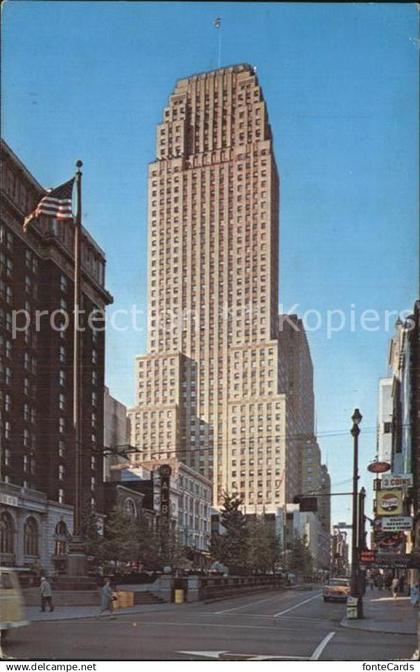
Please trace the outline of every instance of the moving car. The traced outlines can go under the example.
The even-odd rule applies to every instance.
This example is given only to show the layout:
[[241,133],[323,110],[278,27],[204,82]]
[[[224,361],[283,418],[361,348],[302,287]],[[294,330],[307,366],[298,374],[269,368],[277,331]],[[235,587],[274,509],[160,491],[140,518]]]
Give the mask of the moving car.
[[323,591],[323,598],[324,602],[334,600],[342,601],[346,602],[347,597],[350,593],[350,580],[345,577],[336,577],[329,580],[328,584],[324,586]]
[[24,603],[22,593],[16,573],[9,568],[0,567],[0,631],[1,639],[4,639],[9,629],[26,625],[29,623],[25,619]]

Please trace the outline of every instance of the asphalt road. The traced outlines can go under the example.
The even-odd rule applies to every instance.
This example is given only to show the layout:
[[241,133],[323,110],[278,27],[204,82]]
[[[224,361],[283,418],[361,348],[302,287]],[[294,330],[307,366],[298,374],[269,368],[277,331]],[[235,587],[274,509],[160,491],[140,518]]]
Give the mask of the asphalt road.
[[6,656],[20,660],[159,660],[248,659],[258,657],[271,657],[282,660],[366,660],[371,661],[409,659],[415,647],[415,636],[382,634],[349,629],[339,626],[346,607],[340,603],[323,603],[320,590],[303,592],[296,591],[261,593],[228,600],[180,605],[169,604],[153,606],[148,611],[133,615],[121,615],[114,619],[104,618],[41,622],[33,622],[30,626],[13,631],[4,649]]

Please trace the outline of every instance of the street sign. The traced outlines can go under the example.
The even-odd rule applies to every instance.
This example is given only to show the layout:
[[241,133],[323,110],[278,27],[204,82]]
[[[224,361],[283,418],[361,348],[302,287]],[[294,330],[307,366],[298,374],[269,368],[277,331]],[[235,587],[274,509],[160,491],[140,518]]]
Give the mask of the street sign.
[[374,565],[379,568],[388,569],[397,569],[401,568],[403,569],[407,567],[412,557],[408,555],[400,555],[402,556],[378,557]]
[[392,531],[390,532],[405,530],[412,530],[413,520],[410,516],[391,516],[389,517],[382,517],[382,530],[385,531]]
[[400,488],[407,488],[413,486],[413,474],[389,474],[385,476],[381,479],[381,489]]
[[386,472],[390,470],[391,466],[389,463],[380,461],[374,461],[373,463],[369,464],[367,468],[369,472],[376,473],[382,473]]
[[383,490],[377,491],[376,498],[376,511],[377,515],[382,516],[398,515],[401,516],[402,512],[402,501],[403,495],[402,490],[394,489]]

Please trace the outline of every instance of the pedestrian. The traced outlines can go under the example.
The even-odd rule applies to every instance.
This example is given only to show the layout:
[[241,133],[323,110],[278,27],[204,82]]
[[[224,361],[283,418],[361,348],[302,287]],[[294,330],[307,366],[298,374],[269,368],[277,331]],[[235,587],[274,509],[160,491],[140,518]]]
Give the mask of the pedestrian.
[[392,580],[391,584],[391,588],[394,600],[396,597],[397,599],[399,587],[399,581],[398,577],[394,577]]
[[410,594],[410,601],[411,605],[415,608],[419,608],[420,604],[420,581],[417,581],[417,583],[412,585],[411,587]]
[[401,575],[399,578],[399,592],[402,596],[404,593],[405,583],[405,579],[404,575]]
[[100,591],[101,595],[101,608],[98,616],[100,616],[107,611],[109,611],[112,617],[113,611],[113,604],[112,606],[113,598],[113,592],[111,586],[111,582],[108,577],[105,582]]
[[373,576],[370,576],[369,581],[370,589],[373,590],[375,585],[375,580]]
[[382,574],[379,574],[377,577],[376,584],[379,591],[381,591],[383,586],[383,578]]
[[44,612],[47,604],[50,612],[54,611],[54,607],[52,603],[52,589],[50,584],[46,577],[42,575],[41,580],[40,588],[41,604],[41,611]]

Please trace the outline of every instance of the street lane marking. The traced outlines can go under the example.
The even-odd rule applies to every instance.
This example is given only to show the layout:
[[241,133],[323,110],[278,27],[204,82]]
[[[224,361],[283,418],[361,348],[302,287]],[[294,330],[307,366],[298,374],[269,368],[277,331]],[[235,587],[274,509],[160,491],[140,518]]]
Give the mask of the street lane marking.
[[300,602],[293,606],[289,608],[275,614],[272,614],[274,618],[290,612],[296,609],[304,604],[309,602],[321,596],[321,593],[319,593],[315,595],[301,602]]
[[177,627],[182,626],[190,626],[204,628],[202,627],[229,629],[252,629],[272,630],[280,634],[287,631],[301,632],[301,628],[282,628],[280,629],[276,626],[263,625],[225,624],[205,623],[197,621],[195,622],[182,622],[178,621],[174,622],[159,621],[155,622],[151,621],[145,621],[143,622],[137,621],[138,625],[144,627],[155,625],[173,626]]
[[315,650],[310,658],[311,661],[315,661],[319,659],[323,651],[329,642],[334,636],[336,634],[335,631],[332,631],[322,640]]
[[223,610],[221,611],[213,612],[214,615],[218,615],[226,613],[230,613],[230,612],[256,605],[264,603],[268,601],[271,601],[278,598],[278,594],[270,598],[266,598],[262,600],[255,601],[255,602],[240,606]]
[[277,660],[281,659],[296,660],[309,660],[308,657],[299,656],[277,655],[268,655],[244,654],[240,653],[236,654],[226,650],[220,651],[207,651],[184,650],[175,652],[178,653],[200,657],[206,657],[220,660],[221,656],[225,656],[224,660],[237,660],[244,659],[248,661],[254,661]]

